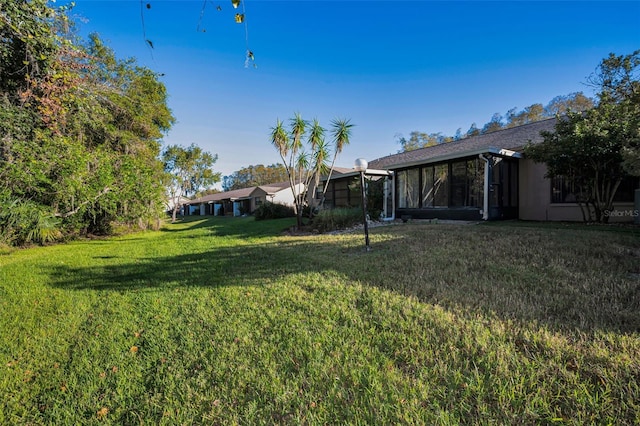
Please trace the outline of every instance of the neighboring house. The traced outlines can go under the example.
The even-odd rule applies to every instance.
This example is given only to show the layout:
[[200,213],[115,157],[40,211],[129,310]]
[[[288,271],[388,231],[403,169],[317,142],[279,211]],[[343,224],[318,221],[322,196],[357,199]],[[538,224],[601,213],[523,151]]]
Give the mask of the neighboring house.
[[282,182],[254,187],[240,189],[207,195],[190,201],[187,204],[186,214],[191,215],[209,215],[222,216],[226,215],[239,216],[246,214],[250,214],[264,202],[270,202],[293,206],[294,204],[294,197],[289,182]]
[[191,201],[189,198],[185,197],[182,196],[176,199],[176,198],[168,196],[165,201],[165,210],[170,213],[172,213],[175,205],[177,204],[179,208],[179,213],[179,214],[183,214],[180,211],[185,204]]
[[[369,162],[366,176],[378,181],[385,172],[391,172],[391,176],[384,179],[384,205],[380,206],[386,218],[406,218],[478,220],[512,219],[535,220],[557,220],[582,221],[581,211],[570,189],[561,178],[545,179],[546,167],[522,156],[522,150],[527,143],[539,143],[543,141],[540,131],[555,131],[555,118],[420,149],[383,157]],[[357,171],[334,176],[329,182],[325,205],[331,207],[360,205],[360,188]],[[610,213],[610,221],[633,221],[633,190],[638,187],[638,178],[626,179],[619,189],[616,198],[615,211]]]
[[[255,200],[260,203],[265,201],[292,206],[294,205],[294,196],[291,190],[289,182],[284,182],[264,185],[257,187],[261,190],[264,191],[265,195],[264,199]],[[302,184],[298,184],[295,191],[300,192]]]

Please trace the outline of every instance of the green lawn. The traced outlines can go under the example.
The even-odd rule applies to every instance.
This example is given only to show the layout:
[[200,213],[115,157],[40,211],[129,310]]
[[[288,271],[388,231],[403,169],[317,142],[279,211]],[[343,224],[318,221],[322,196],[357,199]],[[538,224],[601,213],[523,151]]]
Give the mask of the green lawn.
[[637,229],[538,226],[530,224],[457,225],[410,223],[371,229],[372,252],[363,252],[363,234],[287,236],[280,232],[294,223],[288,220],[256,222],[251,219],[200,218],[166,226],[162,231],[54,246],[0,252],[0,424],[363,424],[639,424],[640,416],[640,234]]

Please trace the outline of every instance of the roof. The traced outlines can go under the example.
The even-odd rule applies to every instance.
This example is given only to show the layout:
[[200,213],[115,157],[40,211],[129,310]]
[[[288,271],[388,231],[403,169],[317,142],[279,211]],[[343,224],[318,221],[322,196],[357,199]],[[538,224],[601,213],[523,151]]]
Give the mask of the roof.
[[209,203],[218,201],[229,200],[233,201],[237,200],[250,198],[256,190],[261,190],[268,195],[273,195],[280,191],[290,188],[289,182],[280,182],[259,186],[239,189],[211,194],[189,201],[185,204],[194,204]]
[[333,169],[332,175],[333,174],[342,174],[349,173],[353,171],[353,168],[340,167],[336,166]]
[[290,188],[290,184],[288,181],[284,181],[286,182],[273,183],[262,185],[258,187],[264,191],[269,195],[275,194],[276,193],[282,190]]
[[465,138],[460,140],[387,156],[369,162],[369,168],[380,169],[390,169],[404,167],[420,163],[425,163],[467,156],[485,152],[498,152],[502,150],[519,151],[528,143],[539,143],[543,141],[541,131],[554,131],[556,122],[555,118],[544,120],[494,132]]

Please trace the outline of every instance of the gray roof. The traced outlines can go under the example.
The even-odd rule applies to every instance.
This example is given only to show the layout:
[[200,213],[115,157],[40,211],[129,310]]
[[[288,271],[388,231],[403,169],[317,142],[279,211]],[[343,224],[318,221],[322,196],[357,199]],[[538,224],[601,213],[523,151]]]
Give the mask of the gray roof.
[[465,138],[460,140],[387,156],[369,162],[368,167],[374,169],[393,169],[421,163],[427,163],[454,158],[458,158],[482,152],[498,151],[504,149],[512,151],[519,151],[528,143],[541,143],[543,139],[540,133],[544,131],[554,131],[556,119],[552,118],[490,133]]
[[267,194],[272,195],[282,190],[290,188],[290,184],[289,181],[284,181],[286,182],[273,183],[262,185],[257,188],[259,188],[266,192]]
[[289,181],[285,182],[273,183],[255,187],[251,187],[211,194],[192,200],[184,204],[196,204],[227,200],[231,200],[231,201],[250,198],[254,192],[259,189],[268,195],[273,195],[283,190],[290,188]]
[[344,167],[334,166],[333,172],[332,175],[337,175],[342,174],[349,173],[353,171],[353,168],[348,168]]
[[211,194],[192,200],[188,204],[197,204],[210,202],[214,201],[229,200],[233,200],[245,198],[249,197],[256,187],[251,187],[249,188],[244,188],[230,191],[222,192]]

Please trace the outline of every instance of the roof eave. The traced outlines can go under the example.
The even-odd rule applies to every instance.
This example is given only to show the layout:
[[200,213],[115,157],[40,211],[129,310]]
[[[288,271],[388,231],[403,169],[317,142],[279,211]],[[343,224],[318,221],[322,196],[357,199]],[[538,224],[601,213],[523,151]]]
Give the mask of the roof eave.
[[[365,171],[365,175],[370,176],[389,176],[394,173],[387,170],[375,169],[371,169],[367,168]],[[330,179],[340,179],[350,177],[359,176],[361,172],[355,171],[344,173],[337,175],[332,175]],[[327,181],[327,176],[321,178],[322,183]]]
[[410,162],[394,164],[387,167],[387,168],[392,170],[406,168],[418,165],[437,163],[460,158],[476,156],[482,154],[490,154],[505,157],[522,158],[521,154],[517,152],[504,149],[500,149],[495,147],[485,147],[456,153],[452,153],[438,156],[426,159],[410,161]]

